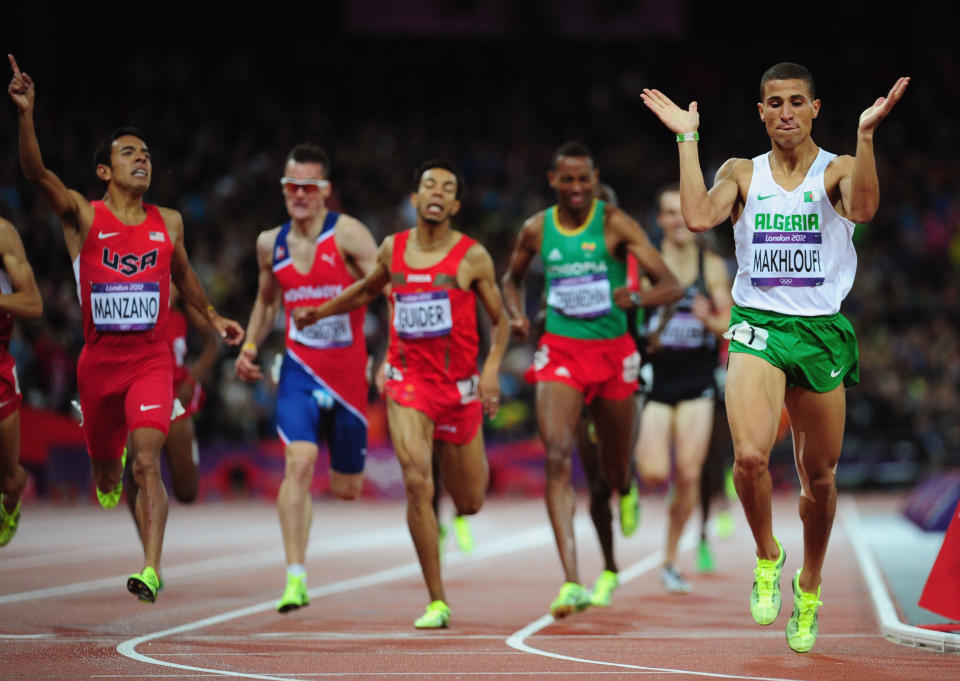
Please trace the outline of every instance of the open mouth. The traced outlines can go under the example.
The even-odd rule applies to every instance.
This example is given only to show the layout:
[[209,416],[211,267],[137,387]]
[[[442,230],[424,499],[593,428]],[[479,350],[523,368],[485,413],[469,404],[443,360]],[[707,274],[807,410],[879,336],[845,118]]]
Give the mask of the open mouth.
[[137,169],[133,171],[132,175],[135,177],[147,177],[147,173],[145,169]]

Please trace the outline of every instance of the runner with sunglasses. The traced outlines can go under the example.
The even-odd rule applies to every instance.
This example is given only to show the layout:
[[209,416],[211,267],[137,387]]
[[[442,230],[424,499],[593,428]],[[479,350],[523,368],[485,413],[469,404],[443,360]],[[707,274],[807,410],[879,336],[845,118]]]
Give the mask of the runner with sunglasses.
[[247,339],[236,361],[236,375],[252,383],[264,377],[258,361],[258,349],[272,329],[281,302],[286,314],[286,350],[280,372],[276,405],[276,429],[285,446],[285,474],[276,500],[287,562],[287,583],[277,608],[281,614],[309,604],[305,560],[312,517],[310,491],[321,439],[326,440],[330,461],[330,489],[338,498],[352,500],[361,493],[367,442],[367,354],[363,329],[364,307],[298,329],[291,321],[291,310],[302,305],[315,306],[333,297],[369,272],[375,264],[376,245],[368,229],[356,219],[327,209],[326,202],[330,195],[329,160],[322,148],[309,144],[299,144],[289,152],[281,185],[290,221],[259,234],[256,245],[259,269],[258,290],[247,328]]

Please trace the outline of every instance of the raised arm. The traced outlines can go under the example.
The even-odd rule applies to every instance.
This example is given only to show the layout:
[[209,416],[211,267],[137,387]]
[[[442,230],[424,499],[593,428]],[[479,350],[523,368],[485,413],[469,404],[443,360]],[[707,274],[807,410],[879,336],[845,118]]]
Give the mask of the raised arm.
[[299,330],[325,317],[346,312],[369,303],[382,293],[384,288],[390,281],[390,263],[392,255],[393,236],[385,238],[377,254],[376,264],[364,278],[353,283],[337,296],[317,306],[305,306],[295,308],[292,313],[293,321]]
[[263,378],[262,368],[256,363],[259,348],[272,330],[280,303],[280,288],[272,269],[273,265],[272,256],[278,230],[274,228],[263,232],[257,237],[256,248],[258,267],[258,289],[246,330],[246,339],[236,360],[235,369],[238,376],[243,380],[253,382]]
[[508,263],[507,269],[501,280],[505,309],[508,317],[510,334],[515,340],[526,341],[530,334],[530,322],[525,313],[523,283],[524,277],[534,256],[541,250],[544,214],[541,212],[528,219],[524,224],[518,237]]
[[174,243],[174,252],[171,259],[171,279],[178,289],[185,304],[193,307],[228,345],[237,345],[242,341],[244,334],[243,328],[235,321],[220,316],[208,299],[199,278],[190,263],[185,250],[183,234],[184,230],[182,218],[176,210],[161,208],[161,214]]
[[856,153],[849,173],[839,180],[844,212],[849,219],[855,222],[869,222],[873,217],[879,205],[879,183],[876,168],[873,141],[875,130],[903,95],[910,81],[909,77],[901,77],[895,83],[886,97],[878,97],[873,104],[861,114],[858,127]]
[[641,96],[645,104],[664,124],[669,130],[678,136],[681,208],[686,224],[691,231],[699,232],[708,230],[730,217],[739,197],[739,188],[734,176],[741,159],[731,159],[718,171],[713,188],[708,192],[699,159],[698,142],[699,115],[696,101],[690,103],[688,110],[684,111],[660,91],[653,89],[643,89]]
[[18,317],[26,319],[37,319],[41,317],[43,309],[43,302],[30,265],[27,260],[22,242],[14,226],[6,220],[0,219],[0,251],[4,267],[12,285],[13,292],[0,294],[0,308]]
[[474,244],[466,254],[466,264],[470,268],[474,289],[490,318],[492,324],[490,349],[485,360],[478,387],[485,413],[492,418],[496,413],[500,405],[499,369],[509,341],[509,323],[504,311],[502,298],[496,282],[493,262],[487,250],[479,244]]
[[[7,55],[13,74],[8,90],[9,95],[17,107],[19,136],[19,153],[22,170],[25,176],[40,192],[46,202],[62,222],[72,257],[76,255],[93,219],[93,208],[85,198],[77,192],[67,188],[56,174],[45,167],[36,135],[34,120],[35,88],[32,79],[25,73],[21,72],[13,55]],[[70,231],[74,233],[71,239]]]
[[[667,267],[659,253],[652,245],[640,225],[623,211],[615,207],[608,207],[606,221],[608,229],[612,230],[618,243],[623,244],[629,252],[636,257],[641,268],[653,285],[642,292],[642,299],[637,298],[638,294],[634,291],[630,299],[635,305],[652,306],[668,304],[681,298],[683,291],[676,278]],[[622,307],[619,300],[626,291],[625,287],[615,292],[615,302]]]

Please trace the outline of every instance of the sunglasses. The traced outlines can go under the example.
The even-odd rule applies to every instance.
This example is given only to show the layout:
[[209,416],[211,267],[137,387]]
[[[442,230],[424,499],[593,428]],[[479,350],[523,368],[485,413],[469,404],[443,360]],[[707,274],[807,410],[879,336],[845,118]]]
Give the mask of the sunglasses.
[[313,194],[329,185],[328,180],[308,179],[301,179],[286,177],[282,177],[280,181],[284,191],[289,194],[296,194],[298,189],[303,189],[306,194]]

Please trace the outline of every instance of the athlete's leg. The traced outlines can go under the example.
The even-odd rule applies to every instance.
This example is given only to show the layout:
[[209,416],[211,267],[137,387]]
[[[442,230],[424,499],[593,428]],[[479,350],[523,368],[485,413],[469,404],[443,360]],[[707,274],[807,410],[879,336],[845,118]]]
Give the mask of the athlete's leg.
[[674,408],[668,404],[648,400],[640,415],[640,427],[635,452],[639,477],[650,487],[660,486],[669,479],[670,469],[670,445],[673,427]]
[[20,426],[19,411],[14,411],[0,422],[0,492],[3,496],[3,504],[6,511],[12,513],[16,508],[26,485],[27,477],[26,471],[19,462],[20,444]]
[[835,471],[840,456],[845,420],[845,389],[842,384],[830,392],[817,393],[799,388],[787,388],[786,403],[793,433],[795,459],[802,487],[799,510],[804,529],[804,560],[798,586],[805,592],[815,592],[821,581],[821,571],[835,514],[837,494],[835,480]]
[[585,417],[579,420],[577,427],[577,447],[590,490],[590,512],[604,559],[604,569],[614,572],[619,572],[614,559],[613,545],[612,514],[609,502],[612,494],[612,489],[600,476],[598,445],[591,436],[589,432],[590,419]]
[[583,402],[582,394],[571,386],[558,382],[538,382],[536,389],[536,409],[539,428],[546,452],[546,502],[566,582],[579,583],[579,579],[573,523],[575,504],[574,493],[571,482],[571,461],[576,425],[579,420]]
[[182,503],[192,503],[197,498],[198,482],[198,451],[192,418],[187,417],[171,422],[165,446],[167,462],[169,467],[174,495],[177,500]]
[[611,399],[598,397],[590,404],[590,411],[595,427],[598,440],[599,458],[601,476],[608,485],[622,494],[628,493],[630,486],[629,463],[632,447],[633,424],[636,410],[634,398],[632,394],[621,399]]
[[726,405],[734,449],[734,481],[747,520],[756,541],[758,558],[775,561],[779,558],[779,548],[773,535],[771,501],[772,484],[768,467],[770,452],[775,442],[784,400],[786,378],[783,371],[759,357],[745,353],[730,352],[726,388]]
[[139,490],[136,502],[135,515],[144,550],[145,565],[156,569],[159,565],[168,510],[168,500],[161,476],[160,455],[164,440],[164,433],[156,428],[142,427],[134,430],[131,436],[133,450],[128,452],[133,478]]
[[474,515],[482,507],[489,482],[489,468],[484,447],[482,427],[478,427],[476,432],[470,441],[461,445],[456,445],[442,441],[438,442],[438,449],[441,477],[459,516]]
[[420,411],[400,405],[388,396],[387,401],[387,413],[390,435],[402,470],[407,500],[407,522],[431,601],[445,600],[440,568],[437,519],[432,506],[434,484],[431,467],[433,448],[434,423],[427,415]]
[[674,437],[676,461],[674,483],[674,494],[670,505],[664,563],[669,566],[675,562],[680,537],[697,501],[700,490],[700,476],[711,437],[714,406],[714,400],[710,398],[700,398],[679,402],[674,411]]
[[290,441],[285,448],[285,464],[284,477],[278,492],[277,507],[283,539],[287,565],[305,565],[305,557],[312,518],[312,508],[310,490],[318,453],[318,444],[306,441]]

